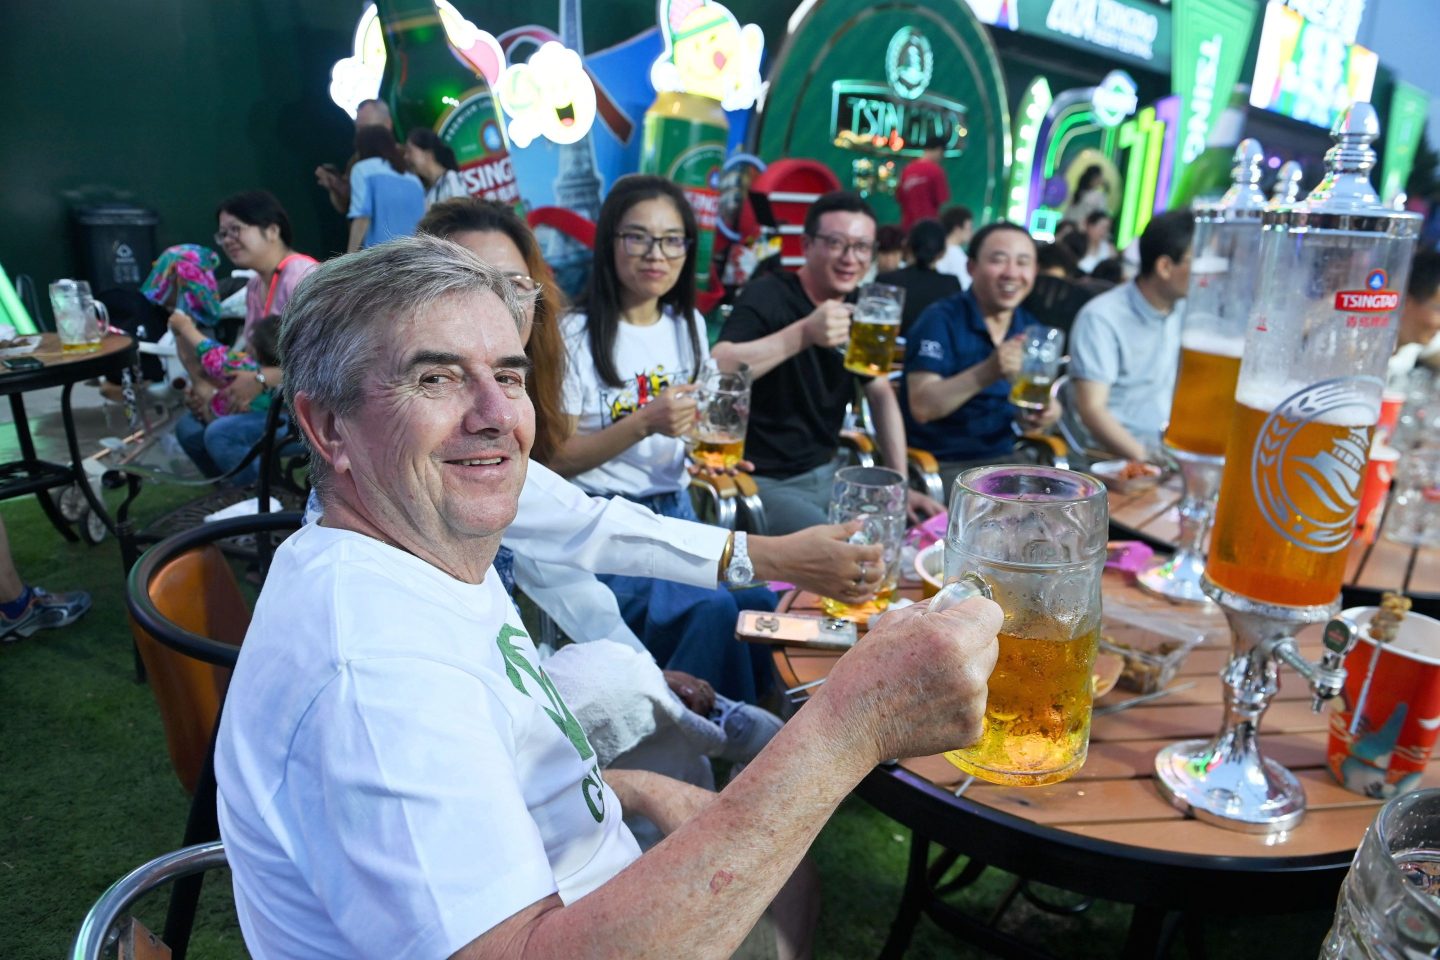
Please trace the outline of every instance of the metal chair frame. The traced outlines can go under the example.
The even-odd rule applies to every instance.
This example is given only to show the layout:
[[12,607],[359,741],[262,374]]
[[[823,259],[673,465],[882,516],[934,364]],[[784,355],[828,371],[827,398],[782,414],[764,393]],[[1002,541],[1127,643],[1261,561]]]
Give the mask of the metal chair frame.
[[223,844],[217,841],[187,847],[165,854],[135,868],[116,881],[104,892],[87,913],[72,943],[69,956],[73,960],[101,960],[105,950],[113,941],[113,928],[131,906],[144,896],[164,884],[200,875],[209,870],[228,866]]

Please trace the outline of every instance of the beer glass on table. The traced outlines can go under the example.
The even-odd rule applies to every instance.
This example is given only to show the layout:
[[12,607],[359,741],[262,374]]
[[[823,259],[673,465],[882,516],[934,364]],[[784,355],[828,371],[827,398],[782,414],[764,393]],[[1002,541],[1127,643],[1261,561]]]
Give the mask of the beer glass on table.
[[1175,553],[1136,575],[1139,586],[1175,601],[1209,603],[1201,587],[1205,568],[1205,543],[1210,531],[1234,406],[1236,386],[1258,278],[1258,256],[1261,239],[1261,216],[1268,204],[1259,186],[1264,151],[1259,142],[1249,138],[1240,143],[1234,155],[1231,188],[1217,204],[1196,208],[1190,279],[1187,293],[1178,372],[1164,444],[1169,456],[1178,464],[1184,483],[1184,497],[1179,506],[1180,529]]
[[1386,960],[1434,956],[1440,940],[1440,790],[1430,789],[1403,794],[1386,803],[1366,831],[1340,889],[1333,925],[1322,947],[1321,960]]
[[892,367],[897,339],[899,335],[905,294],[905,289],[896,286],[878,283],[861,286],[852,317],[849,340],[844,357],[844,366],[852,372],[866,376],[886,376]]
[[842,468],[835,475],[828,518],[831,524],[845,524],[857,519],[862,521],[862,528],[850,537],[850,542],[858,544],[883,544],[883,574],[875,595],[871,599],[858,604],[850,604],[833,598],[822,598],[822,607],[829,616],[864,623],[871,616],[888,608],[893,601],[898,582],[900,554],[906,526],[906,487],[904,475],[886,467],[857,467]]
[[1049,404],[1051,389],[1058,376],[1064,353],[1065,333],[1057,328],[1036,324],[1026,328],[1021,368],[1011,389],[1010,402],[1016,406],[1029,411],[1042,412]]
[[1007,465],[973,468],[957,477],[951,499],[945,562],[948,583],[983,583],[982,590],[1003,609],[998,658],[990,678],[983,733],[975,745],[945,754],[958,768],[989,782],[1025,786],[1049,784],[1067,779],[1082,767],[1087,755],[1093,692],[1092,676],[1101,622],[1101,582],[1108,532],[1107,502],[1104,485],[1088,475],[1047,467]]
[[751,374],[748,364],[732,362],[723,363],[712,357],[704,362],[696,382],[696,422],[691,438],[691,458],[712,471],[731,470],[742,459],[751,400]]
[[104,305],[93,299],[88,281],[63,279],[50,283],[49,292],[58,335],[63,353],[93,352],[99,349],[108,317]]

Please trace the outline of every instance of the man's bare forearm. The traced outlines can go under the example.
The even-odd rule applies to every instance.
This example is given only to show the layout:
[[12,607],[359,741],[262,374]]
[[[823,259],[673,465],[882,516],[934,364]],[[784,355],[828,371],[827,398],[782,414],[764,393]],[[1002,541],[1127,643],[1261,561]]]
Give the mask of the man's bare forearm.
[[841,747],[833,731],[844,728],[844,719],[823,710],[823,698],[799,712],[737,779],[655,848],[591,894],[570,905],[526,908],[455,955],[463,960],[482,960],[493,957],[656,957],[729,958],[793,871],[832,812],[871,767],[871,761]]
[[712,356],[723,362],[744,362],[750,367],[752,379],[758,379],[805,349],[803,324],[796,322],[774,333],[756,340],[740,342],[721,341],[712,348]]

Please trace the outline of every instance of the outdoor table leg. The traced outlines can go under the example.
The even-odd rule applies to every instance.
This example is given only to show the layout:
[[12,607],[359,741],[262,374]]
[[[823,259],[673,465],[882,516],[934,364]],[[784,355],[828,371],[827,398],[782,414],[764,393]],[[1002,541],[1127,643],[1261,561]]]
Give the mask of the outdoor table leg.
[[[22,460],[32,462],[38,460],[23,401],[23,395],[19,393],[11,393],[9,398]],[[75,542],[79,539],[69,522],[65,520],[48,491],[41,490],[36,493],[37,500],[42,510],[55,528],[68,541]]]

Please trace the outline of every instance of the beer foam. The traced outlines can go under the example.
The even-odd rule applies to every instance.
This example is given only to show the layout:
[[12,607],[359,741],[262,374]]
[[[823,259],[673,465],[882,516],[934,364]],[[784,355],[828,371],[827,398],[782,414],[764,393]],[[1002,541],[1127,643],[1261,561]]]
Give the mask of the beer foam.
[[[1288,399],[1310,385],[1299,381],[1289,381],[1278,384],[1247,384],[1242,382],[1237,389],[1236,401],[1239,405],[1263,412],[1272,412]],[[1357,411],[1356,404],[1333,410],[1314,418],[1312,422],[1331,426],[1352,427],[1372,426],[1379,419],[1379,397],[1365,397],[1363,403],[1365,412]]]
[[1199,329],[1187,329],[1182,333],[1181,346],[1185,350],[1231,358],[1238,358],[1242,356],[1245,342],[1243,337],[1229,337],[1211,330]]
[[1192,274],[1203,274],[1212,275],[1226,273],[1229,269],[1229,259],[1215,254],[1193,256],[1191,268]]

